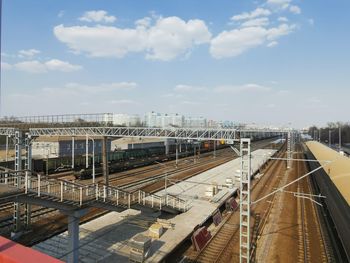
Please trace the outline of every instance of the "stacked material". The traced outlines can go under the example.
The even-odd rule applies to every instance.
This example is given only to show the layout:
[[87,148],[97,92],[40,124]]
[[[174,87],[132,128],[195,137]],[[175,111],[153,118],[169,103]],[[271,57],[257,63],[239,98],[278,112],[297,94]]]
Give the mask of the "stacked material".
[[208,229],[204,226],[195,231],[191,237],[192,243],[193,244],[196,251],[201,251],[207,243],[211,238],[211,233],[207,230]]
[[162,225],[158,223],[155,223],[151,225],[148,231],[148,236],[152,238],[159,239],[160,237],[163,233],[163,227]]
[[148,255],[150,250],[151,244],[151,239],[142,234],[137,234],[129,241],[130,253],[130,254],[129,258],[130,262],[144,262]]

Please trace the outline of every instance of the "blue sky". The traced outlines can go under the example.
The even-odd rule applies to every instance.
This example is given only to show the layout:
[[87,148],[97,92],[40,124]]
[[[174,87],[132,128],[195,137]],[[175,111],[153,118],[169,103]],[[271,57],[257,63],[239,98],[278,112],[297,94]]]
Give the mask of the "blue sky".
[[154,110],[164,112],[206,117],[210,119],[283,125],[290,123],[297,128],[313,124],[322,125],[329,121],[349,121],[348,114],[350,62],[349,1],[266,0],[262,1],[232,0],[205,1],[201,0],[177,1],[172,0],[134,1],[97,0],[91,1],[45,0],[3,0],[2,35],[2,115],[28,115],[107,112],[138,114]]

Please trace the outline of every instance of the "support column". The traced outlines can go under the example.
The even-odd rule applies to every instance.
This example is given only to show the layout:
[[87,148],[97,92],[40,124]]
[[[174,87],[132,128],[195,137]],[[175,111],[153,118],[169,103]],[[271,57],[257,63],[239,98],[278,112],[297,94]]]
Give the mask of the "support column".
[[67,262],[70,263],[78,263],[79,259],[79,218],[71,215],[69,215],[68,218],[68,241],[67,254],[68,254],[67,258]]
[[250,199],[250,191],[251,169],[251,158],[250,139],[241,139],[240,142],[241,175],[240,178],[240,222],[240,263],[244,262],[249,263],[250,261]]
[[102,160],[103,174],[106,187],[107,186],[109,185],[109,172],[108,168],[107,151],[107,138],[108,137],[104,136],[102,142]]

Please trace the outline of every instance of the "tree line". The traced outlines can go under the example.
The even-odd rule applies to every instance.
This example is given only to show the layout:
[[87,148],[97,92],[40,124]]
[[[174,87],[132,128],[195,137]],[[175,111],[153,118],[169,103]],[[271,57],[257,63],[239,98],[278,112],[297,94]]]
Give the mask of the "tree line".
[[315,139],[325,143],[329,143],[329,136],[331,139],[331,144],[338,144],[339,142],[339,129],[340,127],[341,141],[342,145],[350,143],[350,124],[348,121],[347,123],[341,122],[329,122],[326,127],[322,127],[312,126],[309,128],[308,133],[311,137]]

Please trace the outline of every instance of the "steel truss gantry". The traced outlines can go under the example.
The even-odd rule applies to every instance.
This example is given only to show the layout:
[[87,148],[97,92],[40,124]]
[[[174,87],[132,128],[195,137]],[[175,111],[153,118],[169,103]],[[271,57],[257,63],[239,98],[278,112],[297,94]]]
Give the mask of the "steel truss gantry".
[[240,170],[241,174],[240,179],[240,192],[239,190],[240,198],[240,263],[250,262],[250,202],[250,195],[251,187],[250,189],[251,171],[251,156],[250,139],[244,138],[240,140],[240,153],[241,165]]
[[260,136],[262,137],[279,135],[286,132],[285,130],[249,130],[227,129],[192,128],[157,128],[135,127],[68,127],[64,128],[30,128],[30,136],[68,136],[72,137],[77,136],[90,136],[123,137],[133,137],[168,138],[183,139],[206,140],[237,140],[244,137],[249,137]]

